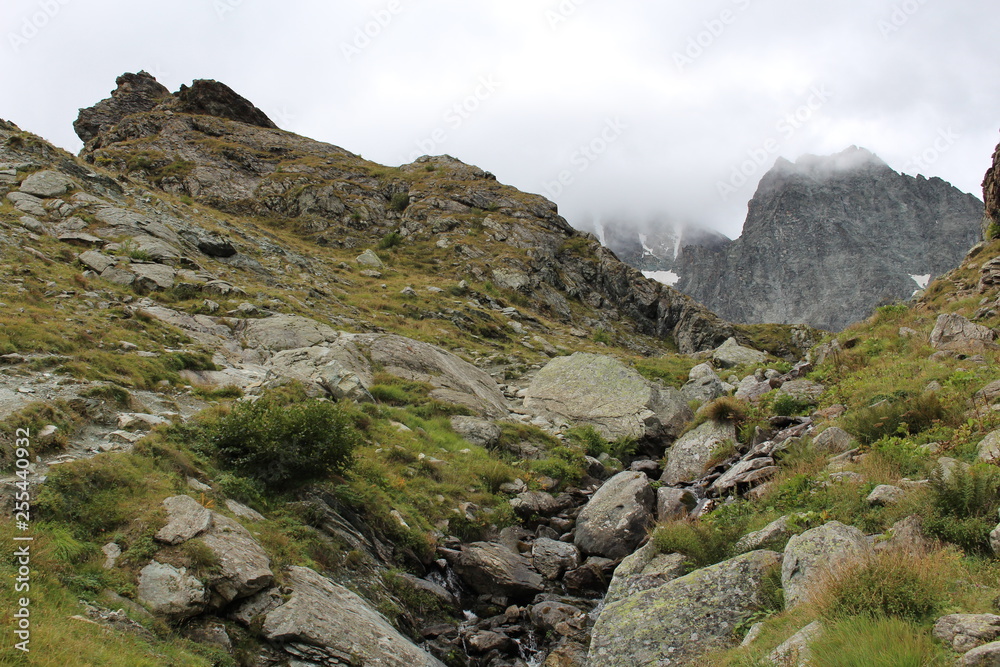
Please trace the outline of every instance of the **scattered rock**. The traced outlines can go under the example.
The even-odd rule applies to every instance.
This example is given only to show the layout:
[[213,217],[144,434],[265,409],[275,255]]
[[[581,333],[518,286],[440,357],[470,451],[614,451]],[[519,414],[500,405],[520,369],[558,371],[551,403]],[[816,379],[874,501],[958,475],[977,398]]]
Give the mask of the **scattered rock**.
[[966,653],[961,659],[959,664],[963,667],[994,667],[1000,664],[1000,641],[996,641],[978,647]]
[[849,433],[837,427],[829,427],[817,435],[813,439],[813,447],[821,452],[829,454],[841,454],[852,449],[853,439]]
[[383,262],[374,251],[368,249],[356,258],[356,262],[365,266],[373,267],[375,269],[383,269],[385,266]]
[[975,324],[957,313],[939,315],[929,341],[933,347],[939,350],[970,354],[981,352],[995,347],[994,342],[997,333],[985,326]]
[[980,462],[992,464],[1000,463],[1000,430],[995,430],[986,435],[982,440],[977,447],[978,456],[977,457]]
[[486,448],[491,448],[497,445],[502,434],[501,427],[487,420],[466,416],[453,416],[451,420],[451,424],[456,433],[474,445]]
[[462,547],[460,554],[452,565],[463,581],[478,593],[504,597],[514,601],[529,599],[544,589],[543,578],[532,569],[528,560],[498,543],[476,542]]
[[212,518],[211,512],[189,496],[181,495],[164,499],[163,504],[168,514],[168,523],[156,533],[155,540],[173,545],[182,543],[200,534],[209,528]]
[[79,187],[73,180],[59,172],[51,170],[41,170],[28,175],[21,183],[19,191],[37,197],[46,198],[56,197],[64,194],[74,188]]
[[565,571],[577,568],[581,563],[580,553],[575,545],[543,537],[536,539],[532,545],[532,560],[534,567],[547,579],[556,581]]
[[766,361],[767,357],[766,353],[739,345],[734,338],[730,338],[712,352],[712,358],[721,368],[728,368],[737,366],[754,365],[758,365],[762,364]]
[[185,568],[179,568],[153,561],[141,570],[137,590],[137,597],[153,614],[166,617],[171,620],[181,620],[201,613],[205,608],[208,596],[205,586],[197,579],[187,573]]
[[814,588],[824,577],[854,562],[870,553],[871,548],[863,533],[856,528],[834,521],[792,537],[785,548],[782,569],[782,585],[784,589],[786,608],[790,608],[806,600]]
[[737,553],[743,553],[759,549],[776,543],[792,534],[792,530],[789,524],[790,517],[786,515],[774,520],[762,529],[744,535],[736,544],[734,548]]
[[797,632],[769,653],[766,659],[775,665],[783,667],[805,667],[810,664],[811,654],[809,644],[818,639],[822,632],[822,625],[820,621],[814,621]]
[[661,480],[668,485],[676,485],[683,482],[689,482],[701,477],[715,450],[726,442],[735,443],[736,433],[733,422],[709,420],[681,437],[667,450],[667,460]]
[[697,499],[690,491],[663,486],[657,489],[657,519],[662,522],[687,517],[697,504]]
[[933,630],[934,637],[952,646],[955,651],[966,652],[978,646],[991,642],[1000,637],[1000,616],[989,614],[952,614],[941,617],[935,624]]
[[906,491],[896,486],[888,485],[878,485],[866,498],[867,503],[874,506],[889,506],[897,503],[905,496]]

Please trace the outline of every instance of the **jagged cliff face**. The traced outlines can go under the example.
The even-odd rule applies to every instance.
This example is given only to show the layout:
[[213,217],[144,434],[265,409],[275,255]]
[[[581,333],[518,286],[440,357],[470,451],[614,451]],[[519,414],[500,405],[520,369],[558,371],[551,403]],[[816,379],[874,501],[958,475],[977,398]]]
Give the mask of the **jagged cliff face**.
[[[75,127],[86,142],[84,159],[175,194],[187,196],[228,213],[291,220],[307,239],[322,246],[365,247],[396,230],[410,243],[435,241],[438,248],[453,248],[456,277],[486,281],[521,294],[553,317],[587,328],[628,321],[638,333],[673,338],[681,351],[691,352],[716,346],[734,333],[730,326],[688,297],[649,280],[601,247],[592,236],[578,233],[559,215],[553,202],[498,183],[492,174],[449,157],[426,157],[398,168],[381,167],[340,148],[277,129],[258,109],[223,85],[213,81],[196,81],[192,87],[170,95],[146,73],[119,77],[119,86],[110,99],[82,111]],[[469,236],[483,233],[486,245]]]
[[999,144],[993,156],[993,163],[986,173],[983,184],[984,192],[985,212],[983,228],[984,235],[988,232],[990,224],[1000,224],[1000,146]]
[[794,163],[782,160],[763,178],[751,203],[742,236],[720,252],[704,248],[687,248],[683,251],[678,288],[732,321],[746,323],[802,323],[835,331],[868,316],[876,306],[906,299],[933,278],[957,266],[969,248],[979,240],[982,202],[937,178],[911,177],[897,173],[870,152],[854,148],[827,158],[807,156]]

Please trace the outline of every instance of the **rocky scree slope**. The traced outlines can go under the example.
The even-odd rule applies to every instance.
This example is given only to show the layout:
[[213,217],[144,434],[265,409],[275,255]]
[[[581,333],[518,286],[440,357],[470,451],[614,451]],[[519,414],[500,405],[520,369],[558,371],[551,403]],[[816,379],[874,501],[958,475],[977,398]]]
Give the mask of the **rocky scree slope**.
[[982,202],[937,178],[911,177],[898,173],[865,149],[852,148],[830,157],[805,156],[795,163],[781,159],[762,179],[750,205],[741,237],[722,248],[688,247],[682,253],[677,288],[735,323],[803,323],[834,332],[873,313],[874,307],[907,299],[930,280],[956,267],[968,250],[981,238]]

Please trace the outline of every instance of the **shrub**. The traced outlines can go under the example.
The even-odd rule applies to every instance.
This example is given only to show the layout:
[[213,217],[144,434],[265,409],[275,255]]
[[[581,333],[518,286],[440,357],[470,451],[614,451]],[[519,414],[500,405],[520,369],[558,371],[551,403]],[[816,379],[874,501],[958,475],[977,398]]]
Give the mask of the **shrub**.
[[848,412],[843,419],[843,427],[865,445],[870,445],[885,436],[915,434],[925,431],[941,421],[950,421],[955,415],[942,404],[936,393],[926,393],[916,397],[894,397],[894,400],[885,400],[868,407]]
[[996,517],[1000,502],[1000,471],[990,467],[956,465],[947,470],[938,465],[929,476],[932,494],[930,514],[925,520],[925,527],[930,534],[957,545],[967,552],[990,554],[989,534],[996,527]]
[[396,212],[404,212],[409,205],[409,194],[405,192],[402,192],[393,194],[390,200],[390,209]]
[[773,403],[773,409],[776,415],[788,416],[797,415],[806,411],[812,407],[813,403],[800,400],[789,394],[781,393],[776,396]]
[[320,479],[347,468],[352,460],[352,453],[361,440],[350,420],[337,405],[321,399],[311,399],[298,403],[287,403],[269,393],[255,402],[238,403],[231,412],[210,427],[210,442],[215,446],[222,465],[264,484],[268,489],[279,491]]
[[939,555],[924,555],[894,552],[884,552],[858,562],[842,571],[828,584],[828,588],[820,594],[821,606],[828,618],[867,617],[894,617],[915,622],[927,620],[943,605],[946,598],[946,570]]
[[680,553],[687,557],[690,571],[724,561],[732,555],[733,547],[742,535],[743,522],[722,522],[678,520],[660,524],[655,528],[652,537],[655,546],[660,553]]
[[382,250],[388,250],[396,247],[402,244],[404,239],[400,233],[396,231],[392,231],[385,235],[378,243],[377,247]]
[[745,402],[730,396],[725,396],[714,400],[703,407],[700,416],[704,416],[707,419],[715,421],[724,421],[741,422],[747,418],[747,407]]

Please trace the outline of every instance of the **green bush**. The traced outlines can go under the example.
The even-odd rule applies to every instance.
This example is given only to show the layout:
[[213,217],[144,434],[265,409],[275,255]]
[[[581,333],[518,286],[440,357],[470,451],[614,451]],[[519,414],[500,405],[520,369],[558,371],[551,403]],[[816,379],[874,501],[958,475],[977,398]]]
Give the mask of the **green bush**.
[[929,534],[957,545],[967,552],[986,554],[991,553],[989,535],[995,527],[997,512],[1000,507],[1000,472],[994,468],[980,465],[968,466],[956,465],[947,471],[941,466],[935,467],[929,476],[932,494],[930,513],[925,519],[925,528]]
[[843,417],[843,428],[854,435],[862,444],[869,445],[887,436],[913,434],[920,433],[941,422],[952,421],[954,417],[953,411],[946,408],[941,402],[936,393],[926,393],[915,397],[893,397],[868,407],[850,411]]
[[942,574],[935,559],[921,555],[893,553],[883,553],[863,561],[838,574],[823,598],[826,616],[833,618],[844,618],[860,616],[876,617],[895,617],[915,622],[927,620],[937,611],[944,601]]
[[689,571],[715,564],[727,559],[733,555],[733,547],[743,533],[743,522],[723,522],[678,520],[660,524],[655,529],[652,536],[653,543],[660,553],[680,553],[688,558]]
[[254,402],[237,403],[229,414],[210,426],[209,440],[215,447],[221,464],[239,474],[259,481],[271,490],[280,491],[324,478],[331,474],[345,470],[351,464],[353,451],[360,441],[359,435],[339,406],[324,400],[310,399],[296,403],[287,403],[270,393]]
[[404,239],[402,235],[396,230],[385,235],[378,243],[377,247],[382,250],[389,250],[402,244]]
[[813,404],[807,401],[802,401],[789,394],[779,393],[775,398],[773,404],[773,409],[776,415],[787,416],[797,415],[810,410]]
[[405,192],[402,192],[393,194],[390,200],[390,209],[396,212],[404,212],[409,205],[409,194]]
[[810,664],[816,667],[856,667],[860,665],[867,667],[941,667],[954,663],[948,658],[946,650],[932,638],[929,628],[916,625],[897,618],[877,618],[859,617],[826,624],[821,635],[812,645]]

